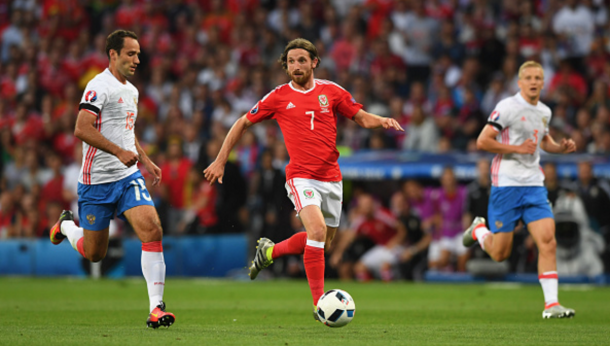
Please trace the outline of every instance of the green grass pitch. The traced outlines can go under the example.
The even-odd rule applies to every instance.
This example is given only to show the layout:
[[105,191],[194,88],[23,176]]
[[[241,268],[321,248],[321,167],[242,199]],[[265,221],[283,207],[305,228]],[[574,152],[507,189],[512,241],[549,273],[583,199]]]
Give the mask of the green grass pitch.
[[109,280],[20,278],[0,278],[0,345],[292,345],[558,345],[610,345],[610,287],[560,286],[559,296],[561,303],[577,310],[576,318],[568,320],[542,320],[541,315],[543,306],[541,288],[537,285],[510,285],[488,284],[478,285],[450,284],[374,283],[362,284],[327,281],[326,288],[343,288],[355,298],[356,312],[353,322],[344,328],[332,329],[314,321],[312,317],[310,292],[305,281],[269,281],[253,282],[194,279],[169,279],[166,284],[165,299],[169,310],[177,315],[176,323],[171,328],[147,329],[144,324],[148,314],[148,301],[144,279]]

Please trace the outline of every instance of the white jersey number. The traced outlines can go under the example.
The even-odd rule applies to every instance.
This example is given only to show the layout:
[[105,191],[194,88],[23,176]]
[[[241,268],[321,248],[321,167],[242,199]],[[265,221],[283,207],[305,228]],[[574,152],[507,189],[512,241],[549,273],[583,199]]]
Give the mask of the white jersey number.
[[[133,180],[129,183],[134,186],[135,195],[136,201],[140,201],[142,196],[146,201],[151,201],[151,199],[150,195],[146,192],[147,190],[145,185],[143,179],[139,178],[135,180]],[[141,187],[141,192],[140,190]]]
[[315,115],[314,111],[307,111],[306,114],[311,114],[311,130],[314,130],[314,115]]

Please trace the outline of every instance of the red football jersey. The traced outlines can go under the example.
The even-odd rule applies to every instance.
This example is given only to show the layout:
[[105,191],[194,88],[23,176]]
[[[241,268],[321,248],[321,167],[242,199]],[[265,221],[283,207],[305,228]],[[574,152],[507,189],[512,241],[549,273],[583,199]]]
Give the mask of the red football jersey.
[[268,94],[253,107],[247,115],[248,120],[254,123],[269,119],[276,119],[282,131],[290,158],[290,162],[286,168],[287,179],[298,178],[314,179],[320,181],[341,181],[342,177],[337,161],[339,153],[336,147],[337,121],[336,115],[340,114],[351,119],[363,106],[354,100],[350,93],[335,83],[325,80],[315,79],[313,87],[306,91],[297,90],[289,83],[279,86]]

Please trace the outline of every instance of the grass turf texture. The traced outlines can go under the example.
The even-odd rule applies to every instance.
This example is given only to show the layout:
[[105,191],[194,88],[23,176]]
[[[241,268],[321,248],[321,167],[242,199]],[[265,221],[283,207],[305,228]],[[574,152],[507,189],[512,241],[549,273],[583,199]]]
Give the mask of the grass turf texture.
[[537,285],[459,285],[394,283],[390,284],[374,283],[362,284],[327,281],[326,288],[343,288],[354,297],[357,310],[353,322],[344,328],[332,329],[312,320],[310,292],[305,281],[278,281],[244,282],[240,281],[169,279],[166,285],[165,300],[169,310],[177,315],[176,323],[168,329],[151,330],[144,326],[149,311],[144,279],[110,280],[11,278],[0,278],[0,345],[292,345],[558,345],[601,345],[610,343],[610,287],[561,286],[559,294],[562,304],[577,310],[576,318],[569,320],[542,320],[541,315],[543,306],[541,288]]

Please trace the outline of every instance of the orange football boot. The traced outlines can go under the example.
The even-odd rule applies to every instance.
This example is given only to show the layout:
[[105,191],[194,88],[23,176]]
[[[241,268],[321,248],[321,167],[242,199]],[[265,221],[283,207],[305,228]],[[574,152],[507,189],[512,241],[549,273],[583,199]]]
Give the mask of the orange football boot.
[[158,328],[161,326],[170,327],[175,321],[175,314],[165,311],[165,303],[163,302],[159,305],[150,313],[146,323],[147,323],[147,327],[151,327],[154,329]]
[[64,221],[69,220],[73,221],[74,217],[72,211],[68,210],[64,210],[61,214],[56,224],[51,228],[50,233],[50,239],[53,244],[56,245],[60,244],[66,237],[66,236],[61,233],[61,222]]

